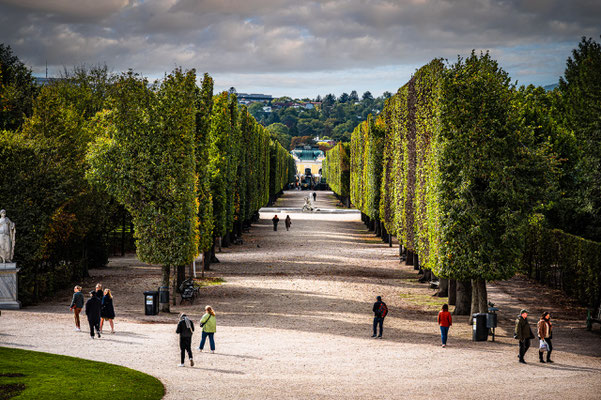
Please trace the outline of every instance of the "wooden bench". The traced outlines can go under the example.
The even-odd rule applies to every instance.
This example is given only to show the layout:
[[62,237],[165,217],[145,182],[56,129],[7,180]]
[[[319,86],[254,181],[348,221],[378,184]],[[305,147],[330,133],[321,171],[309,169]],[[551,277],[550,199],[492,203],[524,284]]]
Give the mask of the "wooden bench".
[[593,324],[594,323],[596,323],[601,324],[601,307],[594,312],[594,310],[587,310],[587,318],[586,325],[588,331],[592,330]]

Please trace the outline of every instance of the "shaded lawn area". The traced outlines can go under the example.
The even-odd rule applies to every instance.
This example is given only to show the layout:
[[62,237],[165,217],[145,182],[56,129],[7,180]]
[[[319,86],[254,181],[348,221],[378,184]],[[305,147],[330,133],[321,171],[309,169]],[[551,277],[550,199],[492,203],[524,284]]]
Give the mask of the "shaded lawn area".
[[4,347],[0,347],[0,400],[11,399],[45,399],[94,398],[100,396],[111,399],[161,399],[164,395],[164,388],[162,383],[154,377],[125,367],[71,357]]

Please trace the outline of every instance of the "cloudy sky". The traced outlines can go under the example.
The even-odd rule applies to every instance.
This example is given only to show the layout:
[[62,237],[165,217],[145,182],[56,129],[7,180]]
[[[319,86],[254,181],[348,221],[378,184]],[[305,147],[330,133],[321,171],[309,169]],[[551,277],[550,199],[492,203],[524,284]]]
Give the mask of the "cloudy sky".
[[556,83],[565,68],[565,60],[583,35],[598,39],[601,32],[601,0],[396,0],[87,0],[0,0],[0,42],[10,45],[17,56],[33,69],[35,75],[43,77],[46,63],[51,76],[75,65],[107,64],[115,73],[130,68],[156,79],[177,66],[208,72],[215,78],[217,90],[235,86],[239,92],[267,93],[275,96],[314,97],[319,94],[369,90],[376,96],[387,90],[393,92],[407,81],[416,68],[437,57],[455,60],[458,55],[466,56],[472,49],[488,50],[518,83],[543,85]]

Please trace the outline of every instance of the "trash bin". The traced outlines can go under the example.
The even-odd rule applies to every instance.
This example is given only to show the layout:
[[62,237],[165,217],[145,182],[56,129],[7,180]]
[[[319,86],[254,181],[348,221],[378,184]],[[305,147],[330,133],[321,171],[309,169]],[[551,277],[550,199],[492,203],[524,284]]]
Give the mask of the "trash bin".
[[487,317],[488,313],[478,313],[472,315],[473,319],[473,336],[472,341],[486,341],[488,338]]
[[159,287],[159,303],[162,304],[168,304],[169,302],[169,287],[167,286],[163,286]]
[[488,329],[492,329],[497,327],[497,314],[495,313],[487,313],[486,315],[487,317],[486,322],[486,326]]
[[144,293],[145,315],[157,315],[159,311],[158,305],[159,305],[159,291],[145,291]]

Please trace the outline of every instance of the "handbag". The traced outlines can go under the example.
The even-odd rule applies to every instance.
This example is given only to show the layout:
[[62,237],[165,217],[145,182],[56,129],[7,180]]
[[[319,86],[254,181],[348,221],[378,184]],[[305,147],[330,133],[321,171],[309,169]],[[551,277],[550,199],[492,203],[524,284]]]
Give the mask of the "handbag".
[[548,344],[544,339],[541,339],[539,345],[539,351],[549,351]]
[[212,316],[213,315],[209,315],[209,319],[208,317],[207,319],[204,323],[200,323],[200,327],[202,328],[210,319]]

